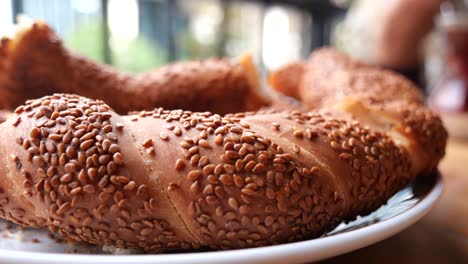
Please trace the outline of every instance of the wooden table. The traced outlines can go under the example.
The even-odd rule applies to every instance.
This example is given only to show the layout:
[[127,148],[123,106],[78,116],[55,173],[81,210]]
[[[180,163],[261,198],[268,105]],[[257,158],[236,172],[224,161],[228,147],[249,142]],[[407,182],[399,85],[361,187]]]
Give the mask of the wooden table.
[[468,263],[468,142],[451,140],[448,145],[446,156],[439,167],[444,179],[444,192],[440,200],[433,210],[423,219],[411,227],[399,234],[384,241],[351,253],[328,260],[322,263],[377,263],[381,264],[394,263],[402,264],[411,263],[437,264],[442,263]]

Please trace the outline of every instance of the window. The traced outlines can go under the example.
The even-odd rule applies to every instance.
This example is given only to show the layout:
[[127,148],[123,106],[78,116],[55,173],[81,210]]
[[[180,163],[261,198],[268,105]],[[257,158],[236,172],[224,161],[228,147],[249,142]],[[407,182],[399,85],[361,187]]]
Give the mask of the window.
[[43,19],[54,28],[68,47],[97,61],[107,63],[129,72],[139,72],[157,67],[175,60],[198,59],[223,56],[236,57],[250,51],[258,63],[270,69],[295,59],[307,56],[312,48],[327,43],[331,24],[329,17],[336,11],[327,0],[307,1],[294,1],[278,0],[274,1],[198,0],[190,1],[178,0],[14,0],[1,0],[0,5],[0,34],[10,28],[15,15],[24,14],[34,19]]

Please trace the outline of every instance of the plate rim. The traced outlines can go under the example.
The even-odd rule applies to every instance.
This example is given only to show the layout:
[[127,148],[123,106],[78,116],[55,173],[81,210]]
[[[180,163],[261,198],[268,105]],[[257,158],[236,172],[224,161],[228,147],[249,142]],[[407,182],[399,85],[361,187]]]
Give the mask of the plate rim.
[[[69,264],[80,263],[110,263],[121,264],[130,262],[135,264],[154,263],[183,263],[189,261],[193,263],[218,263],[222,260],[223,264],[240,262],[245,263],[261,262],[278,263],[286,261],[292,263],[306,261],[315,261],[347,253],[378,242],[398,233],[418,221],[429,212],[439,199],[444,189],[441,175],[437,174],[434,185],[426,195],[416,204],[408,210],[390,218],[365,227],[339,234],[302,241],[262,247],[221,251],[163,254],[117,255],[80,254],[64,253],[31,252],[7,249],[0,249],[0,260],[5,263],[65,263]],[[340,247],[332,251],[333,245],[340,239]],[[307,252],[307,248],[314,248],[313,252]],[[270,256],[277,256],[272,260]],[[374,233],[379,233],[378,237]]]

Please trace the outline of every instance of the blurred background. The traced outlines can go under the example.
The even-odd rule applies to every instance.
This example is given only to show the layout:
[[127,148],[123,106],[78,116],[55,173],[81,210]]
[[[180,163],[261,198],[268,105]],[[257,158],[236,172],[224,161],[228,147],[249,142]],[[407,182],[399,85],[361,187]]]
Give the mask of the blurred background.
[[[131,72],[140,72],[178,60],[199,59],[224,56],[235,57],[247,51],[252,52],[257,63],[266,71],[274,69],[285,63],[305,58],[316,48],[325,45],[332,45],[358,58],[372,62],[377,36],[382,29],[382,15],[380,11],[391,8],[393,0],[262,0],[252,1],[230,0],[0,0],[0,35],[5,34],[17,20],[17,14],[24,14],[34,19],[43,19],[57,31],[68,47],[97,61],[113,65],[120,69]],[[440,42],[440,34],[435,34],[436,30],[432,30],[433,34],[425,35],[424,56],[424,67],[418,68],[426,77],[422,79],[426,90],[431,90],[440,80],[444,70],[444,59]]]
[[0,34],[7,31],[11,24],[15,22],[17,14],[24,14],[32,18],[41,18],[53,26],[69,47],[98,61],[114,65],[121,69],[133,72],[137,72],[153,68],[176,60],[225,56],[236,57],[247,51],[254,53],[256,61],[270,69],[292,60],[306,57],[313,48],[329,43],[332,32],[344,17],[349,1],[250,1],[206,0],[189,1],[185,0],[173,1],[169,0],[1,0],[0,5]]
[[97,61],[109,64],[127,72],[142,72],[174,61],[226,56],[235,57],[249,51],[265,73],[291,61],[307,58],[311,51],[323,45],[331,45],[353,56],[374,64],[401,72],[419,84],[426,94],[431,107],[443,113],[443,118],[451,137],[445,159],[440,166],[445,182],[446,191],[440,203],[425,219],[399,235],[375,245],[329,261],[333,263],[460,263],[468,263],[468,227],[464,221],[468,216],[468,177],[465,166],[468,162],[468,141],[459,139],[468,137],[468,0],[259,0],[255,1],[227,0],[0,0],[0,35],[7,34],[17,19],[17,14],[24,14],[34,19],[43,19],[55,29],[68,47]]
[[[140,72],[160,66],[176,60],[199,59],[224,56],[235,57],[247,51],[252,52],[257,63],[266,71],[271,70],[291,61],[306,58],[313,49],[325,45],[332,45],[356,57],[371,62],[377,36],[382,26],[382,14],[376,11],[391,8],[393,0],[263,0],[251,1],[229,0],[22,0],[0,0],[0,35],[7,33],[19,14],[24,14],[34,19],[43,19],[57,31],[68,47],[101,62],[113,65],[120,69],[131,72]],[[429,90],[436,85],[444,71],[444,60],[436,34],[430,34],[426,39],[424,47],[424,67],[419,69],[425,73],[424,86]]]

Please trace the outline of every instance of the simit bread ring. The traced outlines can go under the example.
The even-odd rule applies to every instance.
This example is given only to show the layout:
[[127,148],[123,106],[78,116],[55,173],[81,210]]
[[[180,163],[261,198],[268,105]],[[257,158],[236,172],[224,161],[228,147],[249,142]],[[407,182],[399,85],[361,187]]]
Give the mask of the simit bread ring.
[[[272,73],[269,78],[271,86],[278,91],[292,90],[288,94],[293,94],[310,109],[319,109],[332,106],[336,111],[345,114],[350,114],[356,119],[375,130],[388,134],[398,144],[408,150],[413,158],[412,163],[415,171],[428,172],[434,170],[444,154],[447,135],[438,115],[433,112],[425,106],[423,96],[412,82],[399,75],[389,71],[378,69],[353,59],[335,50],[329,48],[325,48],[312,53],[308,61],[290,64]],[[287,77],[295,82],[284,82]]]
[[[441,156],[431,156],[420,160],[403,140],[412,141],[411,137],[395,139],[381,127],[374,129],[348,114],[333,109],[304,113],[296,111],[282,112],[262,112],[222,116],[217,114],[157,109],[127,116],[120,116],[104,103],[75,95],[57,94],[29,101],[17,109],[0,127],[0,217],[25,226],[46,228],[77,240],[103,245],[158,251],[177,249],[196,249],[202,246],[218,249],[254,247],[294,241],[319,236],[345,220],[373,211],[410,181],[438,162]],[[440,132],[432,138],[443,141],[419,148],[430,150],[435,146],[445,146],[446,133],[437,117],[416,122],[431,122],[430,132]]]
[[[249,54],[236,60],[218,59],[176,63],[145,73],[133,75],[118,71],[109,66],[99,64],[67,50],[51,28],[43,22],[39,21],[27,26],[23,25],[13,38],[2,38],[0,48],[0,108],[11,109],[22,103],[27,99],[34,98],[58,92],[74,93],[97,99],[104,99],[119,113],[137,110],[148,110],[157,107],[172,109],[182,108],[197,111],[211,111],[222,114],[232,112],[257,110],[263,106],[270,106],[272,99],[261,90],[256,69]],[[287,101],[281,104],[278,100],[280,106],[288,105]]]

